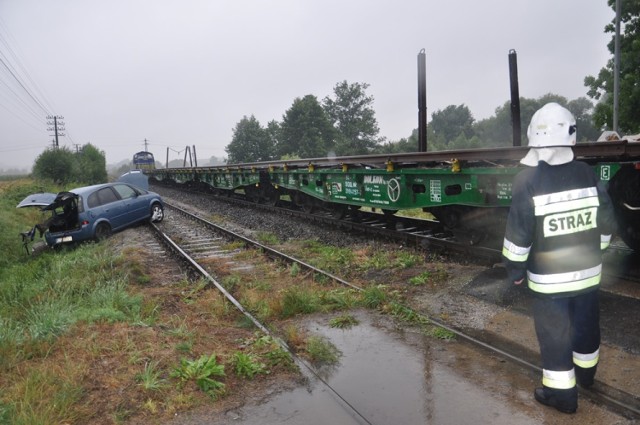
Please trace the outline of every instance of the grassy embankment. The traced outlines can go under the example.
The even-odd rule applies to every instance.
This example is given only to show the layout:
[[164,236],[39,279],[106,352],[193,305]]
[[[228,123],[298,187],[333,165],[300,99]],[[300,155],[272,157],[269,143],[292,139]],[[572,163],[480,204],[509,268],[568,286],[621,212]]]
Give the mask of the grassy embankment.
[[115,249],[111,240],[100,244],[89,243],[69,249],[55,250],[47,249],[37,256],[28,256],[22,248],[19,234],[43,219],[37,208],[16,210],[15,205],[28,194],[40,191],[56,192],[61,189],[52,186],[39,187],[29,180],[0,182],[0,380],[0,424],[124,423],[130,420],[161,423],[176,413],[210,401],[228,392],[239,391],[243,381],[271,371],[291,369],[289,356],[270,338],[256,338],[251,330],[238,329],[236,315],[215,291],[203,291],[204,284],[192,284],[179,276],[175,280],[154,286],[150,275],[153,271],[136,248]]
[[[258,335],[218,292],[207,290],[205,284],[178,277],[170,278],[153,275],[160,268],[134,247],[115,250],[112,241],[59,251],[48,250],[37,256],[26,256],[18,234],[42,219],[37,209],[16,210],[15,205],[28,194],[41,190],[55,192],[60,188],[40,187],[29,180],[0,182],[0,361],[0,422],[13,424],[162,422],[176,413],[225,397],[243,393],[249,380],[267,380],[292,374],[290,356],[268,337]],[[447,277],[439,267],[425,266],[424,259],[410,251],[388,252],[368,245],[359,250],[326,247],[314,241],[295,241],[290,249],[306,256],[310,263],[359,282],[368,289],[360,293],[327,284],[301,272],[297,267],[283,267],[267,261],[248,274],[222,273],[221,281],[241,302],[282,336],[293,349],[315,362],[336,362],[338,353],[321,340],[298,329],[292,319],[304,313],[340,311],[345,313],[334,319],[336,328],[355,325],[347,310],[354,307],[378,308],[402,319],[427,326],[422,319],[400,302],[414,288],[437,285]],[[237,258],[262,258],[259,252],[243,251]],[[274,235],[262,235],[266,242],[279,244]]]
[[[41,191],[57,192],[61,189],[51,185],[41,186],[27,179],[0,182],[0,298],[0,383],[3,390],[0,396],[0,423],[55,423],[72,422],[85,412],[76,408],[84,396],[83,381],[90,372],[84,363],[76,359],[70,348],[59,346],[60,337],[67,334],[79,323],[115,322],[124,320],[145,321],[142,299],[126,292],[126,276],[112,266],[113,260],[103,247],[93,245],[62,253],[47,251],[36,257],[27,256],[18,235],[43,219],[37,208],[15,209],[16,204],[28,194]],[[60,357],[59,349],[65,354]]]

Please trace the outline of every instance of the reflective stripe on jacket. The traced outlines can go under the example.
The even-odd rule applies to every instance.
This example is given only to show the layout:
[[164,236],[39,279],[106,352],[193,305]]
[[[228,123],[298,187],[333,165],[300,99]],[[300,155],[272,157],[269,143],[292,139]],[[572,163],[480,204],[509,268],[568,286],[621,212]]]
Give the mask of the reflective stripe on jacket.
[[566,296],[594,289],[599,285],[601,277],[601,250],[608,246],[614,221],[613,212],[608,194],[600,186],[591,166],[585,163],[574,161],[566,164],[551,166],[541,161],[538,166],[524,169],[514,178],[511,206],[503,246],[503,254],[510,277],[517,280],[525,276],[525,268],[529,288],[537,293],[553,296]]

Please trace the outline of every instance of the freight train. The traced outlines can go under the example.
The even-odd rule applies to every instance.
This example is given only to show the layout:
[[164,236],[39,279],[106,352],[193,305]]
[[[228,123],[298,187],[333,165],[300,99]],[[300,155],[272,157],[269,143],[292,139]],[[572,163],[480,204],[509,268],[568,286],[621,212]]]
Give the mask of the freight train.
[[[398,211],[418,208],[430,213],[460,239],[474,245],[488,241],[491,246],[501,243],[510,203],[513,177],[524,167],[519,162],[529,149],[525,147],[500,148],[397,154],[305,159],[233,164],[223,166],[176,168],[145,170],[146,174],[158,181],[200,186],[220,195],[241,195],[256,202],[268,202],[274,204],[286,199],[296,206],[309,212],[320,209],[329,211],[337,217],[352,216],[361,208],[366,207],[381,211],[391,220]],[[615,207],[618,224],[618,234],[631,249],[640,250],[640,143],[626,140],[576,144],[573,148],[576,159],[590,164],[598,175],[601,183],[607,187]]]
[[[392,155],[376,155],[292,160],[234,164],[224,166],[157,169],[144,171],[158,181],[196,185],[222,195],[241,194],[254,201],[277,203],[285,197],[298,207],[310,212],[319,209],[328,210],[337,217],[356,217],[358,209],[366,207],[382,211],[390,222],[399,210],[419,208],[430,213],[458,238],[471,244],[484,244],[500,247],[510,204],[513,178],[523,167],[519,162],[529,150],[521,145],[520,103],[517,73],[517,56],[514,49],[509,52],[513,146],[504,148],[427,152],[426,129],[426,62],[424,48],[418,55],[418,152]],[[609,138],[600,138],[606,141],[578,144],[572,147],[576,159],[590,164],[599,177],[601,184],[606,186],[614,204],[619,235],[630,248],[640,251],[640,141],[631,139],[613,141]]]

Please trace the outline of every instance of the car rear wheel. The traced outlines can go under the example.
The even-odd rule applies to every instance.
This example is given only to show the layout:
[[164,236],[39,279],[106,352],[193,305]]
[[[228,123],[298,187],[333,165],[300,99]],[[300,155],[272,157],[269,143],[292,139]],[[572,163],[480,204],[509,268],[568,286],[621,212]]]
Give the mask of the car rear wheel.
[[151,208],[151,216],[150,221],[156,223],[161,222],[164,217],[163,206],[157,203],[154,203]]
[[99,241],[103,240],[110,236],[111,232],[111,228],[109,224],[104,222],[98,224],[95,231],[95,238],[98,242]]

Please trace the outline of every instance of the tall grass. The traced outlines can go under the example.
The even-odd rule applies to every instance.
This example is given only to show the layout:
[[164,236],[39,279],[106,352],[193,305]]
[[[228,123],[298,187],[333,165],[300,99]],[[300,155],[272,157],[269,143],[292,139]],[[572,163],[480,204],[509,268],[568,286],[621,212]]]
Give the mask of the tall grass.
[[36,223],[43,221],[45,217],[37,208],[26,208],[16,209],[17,204],[30,194],[41,192],[58,192],[60,189],[52,185],[45,185],[37,184],[29,179],[22,179],[11,181],[0,181],[0,269],[25,260],[26,255],[21,242],[20,233],[28,230],[33,227]]
[[127,277],[123,272],[113,266],[115,259],[106,245],[83,245],[71,250],[56,252],[49,250],[36,257],[28,256],[21,248],[19,232],[34,224],[33,208],[16,209],[15,205],[29,194],[39,191],[57,192],[59,188],[40,186],[27,179],[13,182],[0,182],[0,238],[0,320],[3,324],[0,334],[0,347],[11,341],[20,343],[25,340],[47,340],[57,336],[78,320],[94,321],[99,320],[125,320],[139,314],[142,300],[126,293]]
[[[69,332],[77,322],[104,322],[127,321],[137,324],[154,311],[142,302],[142,297],[127,294],[128,277],[126,268],[113,267],[118,261],[107,244],[85,244],[72,249],[56,251],[46,250],[37,256],[29,256],[22,248],[19,233],[28,229],[41,220],[38,208],[16,209],[16,204],[30,193],[41,191],[58,192],[60,188],[39,186],[27,179],[19,181],[0,182],[0,280],[0,386],[4,387],[0,395],[0,423],[32,424],[41,423],[72,423],[78,419],[79,405],[83,396],[82,379],[78,374],[68,373],[75,367],[73,362],[63,368],[47,368],[42,360],[52,351],[59,336]],[[26,362],[36,367],[25,368]]]
[[[143,305],[141,296],[133,296],[127,293],[127,276],[123,270],[111,267],[114,260],[106,244],[98,245],[90,244],[78,247],[74,250],[66,252],[48,252],[29,262],[21,263],[5,268],[0,273],[0,319],[4,325],[0,335],[0,346],[18,347],[27,342],[32,343],[51,342],[58,336],[64,333],[75,323],[79,321],[93,322],[98,321],[110,322],[134,320],[140,322]],[[0,368],[10,366],[6,364],[4,355],[0,361]],[[28,358],[32,353],[24,352]]]
[[[74,407],[80,402],[83,395],[83,388],[76,383],[74,377],[63,376],[59,370],[41,369],[35,369],[27,372],[21,381],[13,387],[14,396],[18,402],[4,405],[6,423],[16,424],[60,424],[77,422],[82,415],[81,409]],[[2,418],[2,403],[0,403],[0,421]]]

